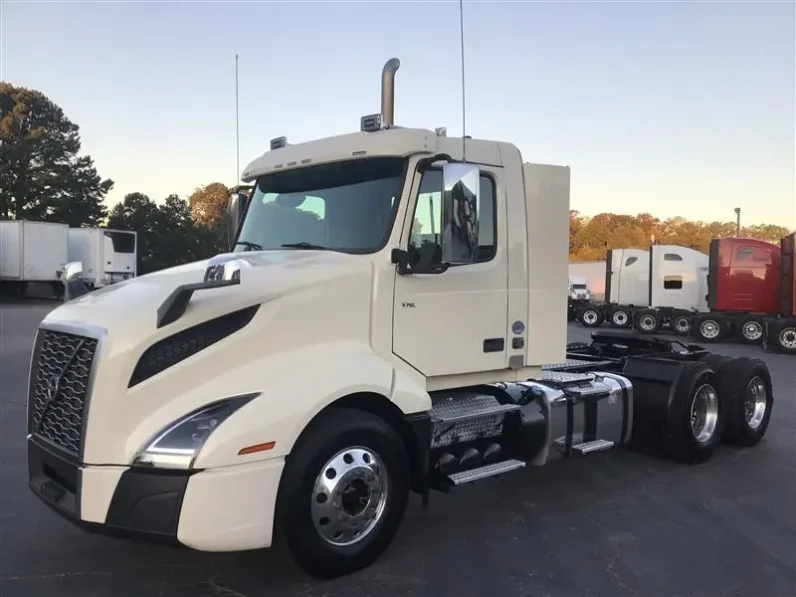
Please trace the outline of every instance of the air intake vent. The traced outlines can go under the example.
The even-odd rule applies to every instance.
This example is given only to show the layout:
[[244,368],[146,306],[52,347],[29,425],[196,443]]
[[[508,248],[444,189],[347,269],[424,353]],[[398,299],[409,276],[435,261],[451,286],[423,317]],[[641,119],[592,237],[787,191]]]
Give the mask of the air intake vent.
[[259,308],[259,304],[245,309],[233,312],[188,328],[161,340],[146,350],[139,360],[131,377],[128,387],[132,387],[159,373],[206,348],[245,327],[253,318]]

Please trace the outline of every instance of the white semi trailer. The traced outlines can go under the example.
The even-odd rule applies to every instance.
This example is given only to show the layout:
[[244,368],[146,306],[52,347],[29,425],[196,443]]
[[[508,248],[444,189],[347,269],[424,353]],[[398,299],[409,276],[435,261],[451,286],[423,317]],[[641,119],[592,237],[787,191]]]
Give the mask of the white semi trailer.
[[99,288],[135,277],[137,273],[137,235],[135,231],[98,228],[70,228],[69,233],[69,261],[79,261],[82,265],[81,279],[92,289]]
[[62,291],[59,275],[68,261],[68,225],[59,223],[21,220],[0,220],[0,294],[25,295],[29,283],[48,283],[52,285],[59,296]]
[[[112,535],[143,536],[209,552],[265,548],[283,539],[301,566],[313,575],[332,577],[366,567],[388,548],[403,518],[410,490],[421,495],[427,508],[431,491],[452,491],[464,484],[613,448],[634,439],[655,440],[670,456],[685,462],[704,462],[723,441],[749,446],[761,441],[768,425],[773,398],[769,371],[760,360],[719,358],[693,346],[679,352],[664,341],[624,334],[595,334],[592,344],[567,346],[566,304],[561,294],[567,277],[570,168],[526,163],[516,146],[506,142],[447,138],[441,132],[393,126],[393,80],[399,61],[392,59],[382,72],[382,112],[362,119],[360,132],[290,145],[282,137],[243,170],[243,180],[256,186],[250,198],[231,198],[232,253],[150,274],[81,296],[78,263],[66,267],[67,301],[42,321],[32,356],[28,402],[28,459],[30,488],[47,506],[82,527]],[[426,234],[412,234],[417,220]]]

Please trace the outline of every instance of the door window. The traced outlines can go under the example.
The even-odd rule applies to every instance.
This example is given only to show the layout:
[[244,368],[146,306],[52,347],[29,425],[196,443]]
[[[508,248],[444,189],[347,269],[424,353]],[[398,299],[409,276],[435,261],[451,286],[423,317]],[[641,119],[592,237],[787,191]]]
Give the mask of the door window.
[[[441,237],[441,205],[443,178],[441,169],[429,169],[422,174],[408,248],[410,266],[427,266],[440,264],[442,256]],[[494,258],[496,250],[496,223],[495,219],[496,205],[495,183],[490,176],[482,174],[480,178],[478,243],[479,247],[476,262],[486,262]]]

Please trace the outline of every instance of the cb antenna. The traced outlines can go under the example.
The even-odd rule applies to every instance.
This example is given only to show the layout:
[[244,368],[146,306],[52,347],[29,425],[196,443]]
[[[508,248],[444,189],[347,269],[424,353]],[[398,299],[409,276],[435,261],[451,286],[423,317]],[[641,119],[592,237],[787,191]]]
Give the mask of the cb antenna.
[[236,184],[240,182],[240,145],[239,122],[239,87],[238,64],[238,55],[236,52],[235,57],[235,107],[236,129],[236,173],[235,178]]
[[465,86],[465,60],[464,47],[465,49],[464,38],[463,11],[463,0],[459,0],[460,32],[460,36],[461,80],[462,120],[462,161],[466,161],[466,109]]

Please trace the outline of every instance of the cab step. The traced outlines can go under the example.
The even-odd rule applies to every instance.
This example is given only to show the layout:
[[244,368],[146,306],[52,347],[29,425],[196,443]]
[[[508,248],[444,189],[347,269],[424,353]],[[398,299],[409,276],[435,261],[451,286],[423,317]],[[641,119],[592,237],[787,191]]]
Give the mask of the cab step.
[[505,414],[510,412],[519,410],[522,406],[515,404],[501,404],[494,396],[474,393],[458,393],[450,395],[433,396],[430,414],[433,427],[431,448],[436,448],[480,440],[501,435]]
[[500,462],[489,464],[476,468],[452,474],[448,476],[449,481],[452,485],[456,486],[500,475],[525,467],[526,463],[520,460],[511,459]]
[[[615,444],[614,441],[599,439],[574,443],[571,446],[571,452],[575,454],[584,455],[596,452],[604,451],[612,448]],[[566,441],[563,437],[555,440],[556,447],[561,451],[565,451],[566,447]]]
[[500,404],[495,397],[487,395],[477,395],[471,394],[462,396],[448,396],[436,398],[433,402],[431,413],[432,420],[445,423],[454,422],[500,414],[521,409],[520,405],[514,404]]

